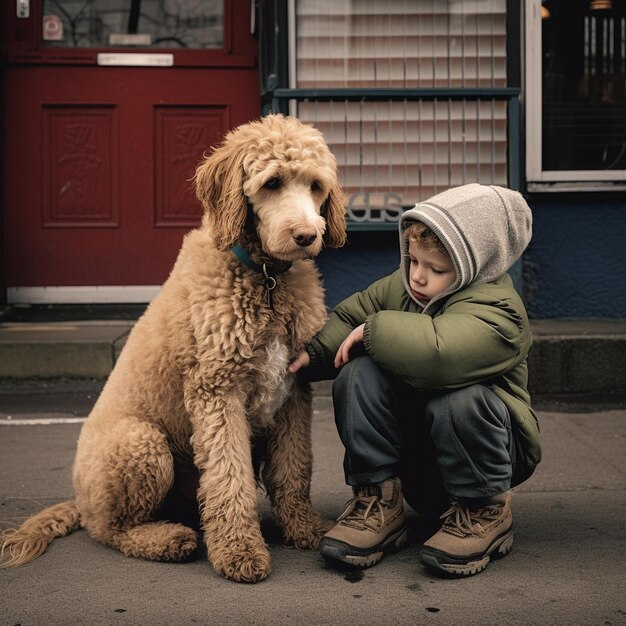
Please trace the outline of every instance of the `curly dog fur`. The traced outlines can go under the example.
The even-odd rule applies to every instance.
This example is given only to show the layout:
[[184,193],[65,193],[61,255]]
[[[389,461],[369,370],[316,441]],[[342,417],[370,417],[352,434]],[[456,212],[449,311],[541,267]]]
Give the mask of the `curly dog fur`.
[[[209,559],[217,572],[236,581],[254,582],[264,579],[270,573],[270,556],[259,527],[253,442],[263,434],[264,460],[261,476],[286,541],[300,548],[317,548],[323,524],[309,502],[312,461],[310,440],[311,390],[287,371],[288,363],[322,326],[326,316],[320,277],[311,259],[325,246],[338,247],[346,241],[343,195],[337,181],[335,160],[319,132],[295,119],[276,115],[246,124],[232,131],[197,169],[194,182],[205,211],[202,226],[187,235],[170,276],[131,333],[119,359],[80,434],[73,473],[75,500],[51,506],[2,536],[5,566],[22,564],[41,554],[52,540],[83,526],[93,538],[132,556],[155,560],[186,560],[197,548],[197,534],[183,514],[189,501],[196,505]],[[241,258],[232,252],[238,243],[249,256]],[[265,284],[275,282],[270,304]]]

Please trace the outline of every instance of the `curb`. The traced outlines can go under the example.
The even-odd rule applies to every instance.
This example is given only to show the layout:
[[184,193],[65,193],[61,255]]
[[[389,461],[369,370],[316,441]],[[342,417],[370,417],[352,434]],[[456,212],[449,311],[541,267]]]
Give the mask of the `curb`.
[[[618,399],[626,397],[626,320],[589,321],[571,320],[532,320],[531,324],[534,341],[529,357],[529,386],[532,393],[557,399],[561,396],[576,397],[594,395],[600,398]],[[15,379],[87,378],[104,379],[109,375],[133,326],[134,321],[81,321],[75,322],[25,323],[0,323],[0,378]]]
[[0,324],[0,378],[24,379],[35,378],[89,378],[104,379],[109,375],[134,324],[132,321],[99,321],[81,322],[26,323],[8,323]]

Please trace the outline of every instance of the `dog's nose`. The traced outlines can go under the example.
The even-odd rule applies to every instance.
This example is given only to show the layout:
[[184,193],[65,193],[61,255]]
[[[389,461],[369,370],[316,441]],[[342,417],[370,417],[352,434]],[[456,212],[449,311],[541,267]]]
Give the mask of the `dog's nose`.
[[301,247],[308,247],[315,241],[317,237],[317,233],[314,229],[310,228],[301,227],[297,227],[293,229],[292,234],[293,238],[297,244]]

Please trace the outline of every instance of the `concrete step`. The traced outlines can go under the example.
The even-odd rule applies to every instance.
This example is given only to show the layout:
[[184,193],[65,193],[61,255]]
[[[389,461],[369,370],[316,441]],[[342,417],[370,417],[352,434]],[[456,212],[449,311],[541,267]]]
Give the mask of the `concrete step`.
[[11,322],[0,324],[0,378],[26,379],[31,378],[107,378],[116,361],[129,333],[135,322],[111,320],[95,321],[70,321],[33,323]]
[[[540,395],[556,402],[586,398],[604,405],[608,402],[620,404],[626,399],[626,320],[605,321],[569,320],[533,320],[531,324],[535,342],[529,357],[529,384],[533,395]],[[114,365],[133,325],[133,320],[85,320],[79,321],[39,322],[0,322],[0,378],[22,379],[39,378],[106,378]]]
[[626,320],[532,320],[533,345],[529,354],[529,387],[534,396],[541,396],[546,400],[551,399],[558,403],[566,400],[570,403],[579,399],[602,406],[617,404],[623,406],[626,399]]

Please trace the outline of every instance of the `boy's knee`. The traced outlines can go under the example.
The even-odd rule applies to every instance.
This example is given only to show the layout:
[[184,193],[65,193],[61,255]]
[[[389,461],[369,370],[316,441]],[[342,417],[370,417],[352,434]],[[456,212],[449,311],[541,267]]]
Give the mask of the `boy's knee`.
[[365,391],[381,379],[382,375],[381,371],[371,357],[367,356],[361,356],[350,360],[347,364],[342,367],[333,384],[333,396],[341,394],[347,390],[356,387]]
[[430,400],[427,406],[427,417],[433,421],[443,418],[450,420],[456,429],[473,428],[472,424],[477,420],[489,422],[492,426],[506,428],[510,421],[509,414],[506,406],[494,392],[484,385],[476,384],[438,395]]
[[378,375],[380,371],[378,366],[370,356],[364,355],[352,359],[341,368],[338,378],[349,372],[358,372],[362,375]]

